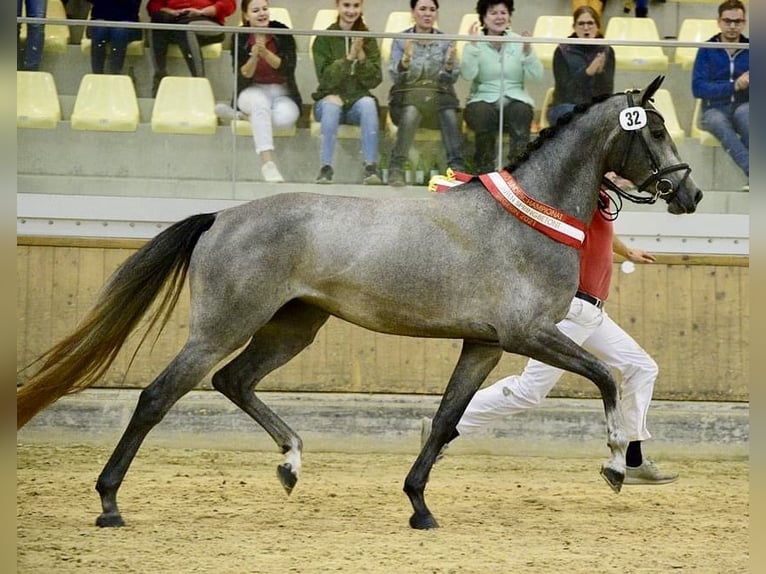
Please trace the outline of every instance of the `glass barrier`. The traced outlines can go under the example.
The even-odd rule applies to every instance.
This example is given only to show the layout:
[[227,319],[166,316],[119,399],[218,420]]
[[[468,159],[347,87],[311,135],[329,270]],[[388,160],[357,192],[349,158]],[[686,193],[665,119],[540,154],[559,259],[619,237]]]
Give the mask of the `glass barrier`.
[[[311,17],[303,15],[291,30],[271,29],[275,38],[293,36],[296,47],[295,77],[302,104],[297,122],[274,129],[272,156],[256,153],[256,145],[269,147],[268,140],[255,139],[249,118],[231,108],[235,91],[237,50],[251,50],[249,33],[236,25],[222,28],[226,38],[201,46],[202,62],[187,62],[177,45],[170,43],[164,80],[155,84],[156,57],[152,53],[151,35],[188,30],[207,32],[210,26],[131,23],[123,24],[141,37],[129,43],[121,75],[92,75],[93,39],[83,31],[93,21],[19,18],[22,45],[28,41],[27,24],[47,23],[40,71],[49,73],[48,78],[18,76],[18,115],[28,106],[44,117],[18,119],[18,191],[22,194],[245,200],[271,193],[299,189],[316,190],[321,167],[321,130],[313,105],[318,81],[311,47],[317,38],[341,35],[306,25],[316,11],[312,4]],[[691,64],[704,35],[690,41],[663,39],[650,40],[593,40],[615,48],[614,91],[645,87],[656,75],[665,75],[662,98],[657,101],[683,160],[689,163],[699,187],[711,193],[741,193],[748,180],[716,139],[700,129],[698,103],[691,94]],[[382,19],[359,37],[373,38],[381,53],[381,80],[371,91],[380,105],[375,158],[378,177],[387,185],[396,130],[389,113],[389,91],[392,85],[389,62],[393,40],[403,35],[386,30]],[[444,171],[448,163],[440,131],[420,128],[402,166],[406,185],[397,193],[425,193],[429,174]],[[342,126],[332,153],[333,183],[344,187],[334,193],[366,193],[362,137],[359,126]],[[543,64],[539,78],[523,82],[532,102],[531,138],[546,125],[553,87],[552,53],[562,34],[533,35],[534,49]],[[448,19],[442,11],[439,28],[445,32],[444,40],[455,43],[458,58],[465,51],[467,27],[474,15],[451,12]],[[476,138],[462,116],[458,119],[466,170],[475,169]],[[460,77],[454,85],[461,112],[465,110],[471,84]],[[495,165],[503,166],[510,145],[506,136],[496,149]],[[746,205],[727,199],[714,209],[746,212]],[[275,174],[263,166],[271,159],[285,183],[274,184]],[[277,20],[290,18],[289,12],[272,8]],[[191,77],[190,66],[200,66],[199,77]],[[572,33],[571,17],[567,17],[565,35]],[[705,11],[715,17],[715,6],[707,3]],[[107,29],[121,24],[98,22]],[[529,17],[525,29],[534,30]]]

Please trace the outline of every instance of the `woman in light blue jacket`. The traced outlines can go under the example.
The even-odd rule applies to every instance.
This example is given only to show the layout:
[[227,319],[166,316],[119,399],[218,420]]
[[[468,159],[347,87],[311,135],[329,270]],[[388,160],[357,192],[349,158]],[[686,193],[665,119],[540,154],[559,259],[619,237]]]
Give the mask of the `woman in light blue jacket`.
[[503,131],[510,134],[510,144],[507,157],[510,162],[528,143],[534,110],[534,101],[525,88],[525,80],[541,80],[543,73],[542,64],[529,43],[488,41],[493,37],[519,37],[530,36],[528,32],[517,34],[509,30],[511,15],[514,9],[514,0],[478,0],[476,8],[480,21],[470,32],[477,38],[465,46],[460,67],[462,77],[472,83],[464,114],[467,125],[475,134],[474,173],[482,173],[496,169],[496,156],[497,134],[502,111]]

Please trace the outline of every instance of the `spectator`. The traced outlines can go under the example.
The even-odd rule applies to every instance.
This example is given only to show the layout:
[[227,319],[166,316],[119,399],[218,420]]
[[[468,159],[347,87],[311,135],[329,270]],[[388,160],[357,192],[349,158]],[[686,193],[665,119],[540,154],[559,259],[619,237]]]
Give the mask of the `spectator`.
[[539,80],[543,74],[543,68],[530,43],[518,43],[485,41],[494,38],[516,38],[531,36],[527,30],[520,35],[509,30],[511,15],[514,9],[514,0],[478,0],[476,8],[480,20],[469,31],[475,38],[465,46],[460,66],[462,78],[472,83],[464,114],[467,125],[475,132],[474,172],[479,173],[495,170],[497,133],[501,116],[503,131],[510,133],[510,145],[507,153],[509,162],[522,150],[529,140],[534,101],[525,88],[526,79]]
[[[732,158],[744,173],[749,178],[749,48],[700,48],[697,53],[692,74],[692,87],[693,97],[702,99],[701,127],[711,133],[720,141],[723,148]],[[749,44],[749,39],[741,33],[746,22],[744,4],[739,0],[726,0],[718,6],[718,25],[721,31],[707,41],[713,43],[738,43]]]
[[[553,58],[553,70],[555,85],[552,104],[548,108],[548,121],[552,125],[564,114],[573,110],[577,104],[588,103],[596,96],[614,93],[615,58],[613,48],[604,45],[562,44],[556,47]],[[600,32],[601,24],[598,12],[589,5],[581,5],[573,13],[573,23],[574,33],[568,37],[583,39],[604,37]]]
[[[320,152],[321,169],[316,181],[323,184],[330,183],[334,175],[332,161],[340,122],[361,126],[361,142],[364,165],[363,183],[368,184],[381,184],[377,168],[379,126],[378,103],[370,91],[382,82],[380,53],[376,40],[371,37],[355,37],[351,34],[346,36],[318,35],[312,46],[312,55],[319,84],[312,96],[315,101],[314,114],[321,125]],[[338,18],[327,30],[369,31],[362,14],[363,0],[336,0]]]
[[[23,48],[20,38],[22,24],[17,24],[17,68],[21,70],[30,71],[38,71],[40,68],[44,46],[45,38],[45,24],[27,23],[27,35],[24,47]],[[17,16],[21,18],[23,6],[26,12],[25,16],[31,18],[45,18],[47,10],[47,0],[17,0]]]
[[[237,107],[250,119],[256,152],[260,157],[262,174],[265,181],[273,183],[283,183],[284,179],[274,161],[273,128],[292,128],[299,118],[302,101],[295,79],[296,55],[296,44],[292,35],[267,33],[267,29],[287,29],[286,24],[270,19],[268,0],[243,0],[241,5],[243,26],[252,28],[253,33],[238,35],[236,65],[238,70],[237,87]],[[230,105],[218,104],[215,112],[222,117],[232,119],[238,115]]]
[[211,31],[152,30],[150,35],[151,39],[151,53],[154,69],[153,89],[151,93],[155,96],[162,78],[167,75],[167,53],[170,42],[179,46],[192,76],[199,77],[204,76],[204,64],[200,46],[222,42],[225,34],[214,27],[224,26],[226,18],[236,10],[236,0],[148,0],[147,9],[153,23],[207,25],[211,26]]
[[635,7],[635,16],[638,18],[644,18],[648,17],[649,0],[624,0],[623,7],[623,11],[625,14],[629,14],[632,8]]
[[[459,76],[455,46],[453,42],[433,40],[411,40],[395,39],[392,46],[389,70],[393,84],[389,100],[389,110],[393,123],[398,126],[396,141],[392,152],[389,170],[389,182],[391,186],[403,186],[405,182],[403,166],[415,136],[415,131],[421,126],[440,129],[448,166],[457,171],[465,170],[458,112],[459,102],[453,86]],[[433,26],[439,10],[438,0],[409,0],[415,25],[403,31],[407,33],[430,34],[443,34]]]
[[[85,33],[91,40],[91,64],[92,72],[96,74],[122,74],[128,43],[143,39],[142,30],[137,28],[118,28],[89,25]],[[108,21],[139,22],[138,14],[142,0],[91,0],[92,6],[90,21]]]

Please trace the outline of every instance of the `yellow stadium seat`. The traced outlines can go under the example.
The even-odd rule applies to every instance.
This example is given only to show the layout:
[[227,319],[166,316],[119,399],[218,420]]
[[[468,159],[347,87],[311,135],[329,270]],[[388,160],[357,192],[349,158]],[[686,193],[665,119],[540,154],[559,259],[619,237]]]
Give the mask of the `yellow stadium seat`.
[[214,111],[215,102],[212,87],[209,80],[203,77],[190,77],[168,76],[161,81],[154,104],[151,121],[152,130],[159,133],[198,134],[208,135],[215,134],[217,129],[217,117]]
[[540,130],[550,126],[547,116],[548,110],[551,104],[553,99],[554,91],[555,91],[553,87],[549,87],[546,92],[542,106],[541,111],[539,124]]
[[[253,136],[252,126],[249,120],[243,119],[231,121],[232,130],[236,135],[245,136]],[[288,128],[277,129],[273,128],[273,137],[289,137],[294,136],[297,132],[295,125]],[[270,11],[274,11],[270,7]]]
[[[361,139],[361,128],[359,125],[345,124],[340,124],[338,128],[337,137],[340,139]],[[317,137],[321,135],[321,123],[315,118],[313,105],[312,107],[310,119],[310,131],[311,135]]]
[[[687,42],[704,42],[720,31],[716,19],[701,19],[687,18],[681,24],[678,35],[677,40]],[[674,62],[681,65],[683,70],[690,70],[693,66],[698,48],[694,47],[679,47],[675,49]]]
[[[616,68],[622,70],[639,70],[666,71],[668,67],[668,59],[660,46],[635,46],[613,45]],[[654,20],[650,18],[614,17],[609,19],[604,37],[613,41],[660,41],[659,34]]]
[[278,21],[285,25],[289,28],[293,28],[291,17],[289,11],[285,8],[279,7],[269,6],[270,19]]
[[[66,25],[60,25],[46,24],[45,29],[44,52],[62,53],[66,52],[70,37],[69,27]],[[46,18],[63,19],[67,18],[65,9],[61,0],[47,0]],[[25,43],[27,36],[26,25],[22,25],[19,42]],[[22,16],[26,16],[26,7],[22,4]]]
[[[474,12],[469,13],[465,13],[461,18],[457,34],[462,35],[470,35],[470,31],[473,24],[479,22],[478,15]],[[458,59],[462,59],[462,53],[466,42],[464,41],[458,41],[456,47]]]
[[[573,21],[572,16],[541,15],[537,18],[533,32],[533,36],[540,38],[544,37],[551,38],[567,38],[573,31]],[[534,43],[534,50],[544,67],[548,68],[552,68],[553,54],[558,44],[552,43]]]
[[55,128],[61,119],[61,109],[56,86],[52,73],[36,71],[17,71],[17,127],[22,128],[51,129]]
[[665,126],[674,142],[678,145],[682,144],[685,139],[685,133],[680,124],[677,115],[675,106],[670,93],[667,89],[658,89],[655,93],[653,99],[653,103],[655,107],[662,115],[665,121]]
[[719,140],[711,133],[699,127],[699,123],[701,115],[701,107],[702,103],[701,99],[696,99],[691,123],[690,136],[697,139],[702,146],[713,147],[720,146]]
[[[219,43],[208,44],[200,47],[201,53],[203,59],[218,59],[222,57],[223,45],[220,41]],[[171,43],[168,47],[168,57],[182,58],[183,56],[179,47],[177,44]]]
[[[319,9],[316,14],[312,26],[312,30],[326,30],[332,23],[336,22],[338,13],[336,9]],[[313,54],[312,49],[316,36],[314,35],[309,38],[309,54],[313,62]]]
[[[127,47],[126,54],[128,56],[143,56],[145,52],[144,40],[142,39],[130,42]],[[84,54],[90,54],[92,42],[90,38],[83,36],[81,43],[81,52]]]
[[140,118],[138,102],[132,80],[128,75],[86,74],[81,81],[70,120],[72,129],[79,130],[123,132],[132,132],[136,131]]
[[[413,26],[414,22],[410,11],[393,11],[388,15],[385,27],[383,32],[390,33],[399,33]],[[389,37],[382,38],[380,51],[383,66],[387,66],[390,60],[393,38]],[[433,26],[437,27],[436,22]]]

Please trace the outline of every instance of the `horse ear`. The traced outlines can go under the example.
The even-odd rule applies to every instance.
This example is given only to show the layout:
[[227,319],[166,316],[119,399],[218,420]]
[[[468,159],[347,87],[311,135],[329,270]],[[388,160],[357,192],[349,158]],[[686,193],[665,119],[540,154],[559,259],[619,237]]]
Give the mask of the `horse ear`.
[[661,75],[655,78],[644,91],[642,96],[641,101],[642,106],[646,104],[653,96],[657,90],[662,85],[665,76]]

